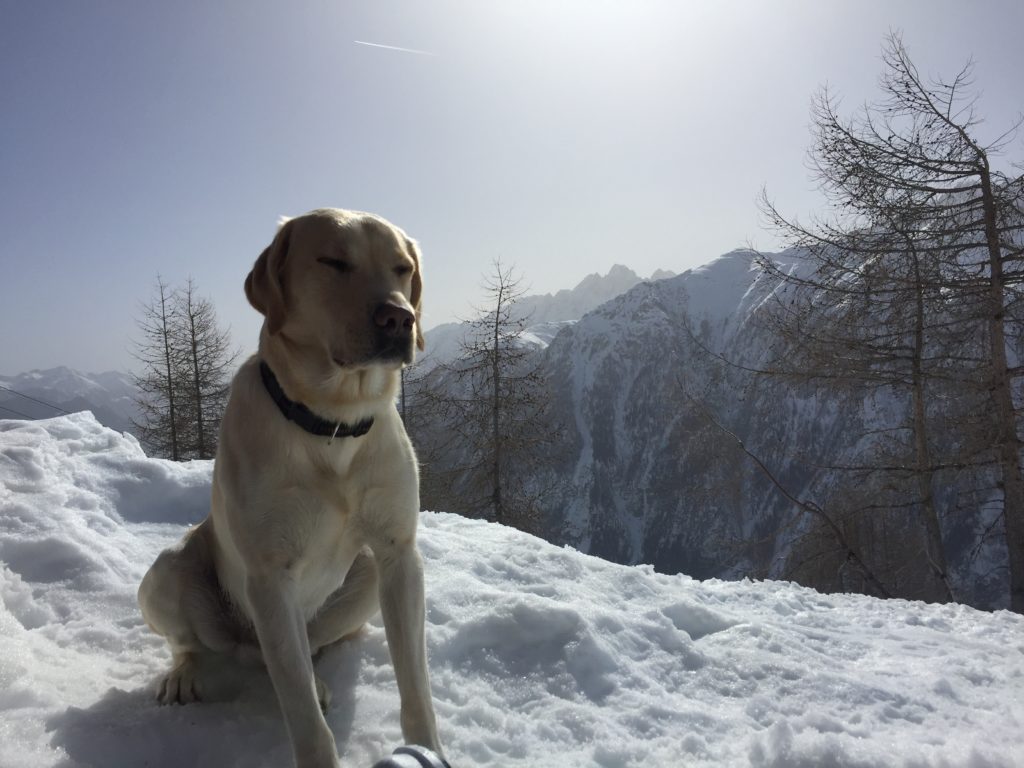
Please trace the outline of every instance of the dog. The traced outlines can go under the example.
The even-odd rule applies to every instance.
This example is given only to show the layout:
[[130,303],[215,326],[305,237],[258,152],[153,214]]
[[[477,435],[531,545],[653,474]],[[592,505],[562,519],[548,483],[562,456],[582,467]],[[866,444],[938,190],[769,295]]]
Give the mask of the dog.
[[198,701],[204,688],[199,657],[220,653],[262,660],[274,685],[298,768],[339,767],[335,741],[324,717],[330,693],[314,672],[313,654],[352,635],[380,609],[399,690],[401,727],[405,740],[442,753],[431,696],[424,637],[425,608],[422,564],[415,544],[419,503],[417,461],[395,406],[401,370],[423,346],[420,319],[422,286],[421,257],[417,244],[398,228],[374,214],[322,208],[285,222],[245,279],[245,293],[252,306],[264,315],[257,354],[243,364],[234,378],[222,422],[214,467],[210,514],[176,546],[161,553],[143,579],[137,597],[147,625],[169,642],[173,666],[159,685],[161,704]]

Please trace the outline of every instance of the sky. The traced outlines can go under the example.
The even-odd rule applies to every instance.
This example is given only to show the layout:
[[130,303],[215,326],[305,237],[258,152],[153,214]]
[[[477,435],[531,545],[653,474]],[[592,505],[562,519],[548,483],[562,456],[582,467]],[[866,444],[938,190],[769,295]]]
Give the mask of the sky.
[[[985,130],[1000,133],[1024,111],[1023,3],[1014,0],[966,3],[943,0],[719,2],[465,0],[316,2],[95,0],[0,0],[0,375],[64,365],[90,372],[131,369],[135,322],[159,275],[174,285],[192,276],[244,353],[253,352],[262,318],[247,303],[241,286],[253,262],[272,237],[279,218],[326,205],[378,212],[419,240],[424,254],[424,327],[471,316],[483,276],[495,258],[515,265],[532,293],[572,287],[585,276],[624,263],[645,277],[657,269],[684,271],[746,244],[769,250],[780,246],[764,227],[755,202],[764,186],[783,212],[802,215],[822,209],[823,199],[806,167],[810,99],[824,83],[840,95],[848,112],[877,94],[881,44],[889,29],[897,29],[922,73],[951,76],[972,56]],[[1024,138],[1017,137],[1006,155],[1024,158]]]

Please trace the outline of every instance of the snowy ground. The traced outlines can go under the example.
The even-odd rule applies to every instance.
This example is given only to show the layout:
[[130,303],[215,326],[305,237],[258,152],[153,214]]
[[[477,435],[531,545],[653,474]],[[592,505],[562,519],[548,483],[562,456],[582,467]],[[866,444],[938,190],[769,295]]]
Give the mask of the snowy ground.
[[[1024,618],[1004,612],[989,615],[968,608],[820,594],[788,583],[704,582],[611,564],[503,528],[444,514],[423,513],[420,543],[426,564],[429,598],[427,631],[435,700],[442,733],[454,768],[477,766],[664,766],[1007,767],[1024,765]],[[154,555],[205,514],[211,466],[207,461],[181,465],[146,458],[135,442],[102,427],[86,413],[40,422],[0,421],[0,767],[83,766],[189,766],[217,768],[289,765],[290,757],[272,688],[261,670],[230,669],[223,673],[210,702],[184,707],[157,707],[152,685],[169,660],[164,644],[144,627],[135,605],[135,588]],[[382,628],[377,620],[355,641],[326,653],[318,669],[335,694],[328,716],[346,767],[363,768],[399,744],[398,701]]]

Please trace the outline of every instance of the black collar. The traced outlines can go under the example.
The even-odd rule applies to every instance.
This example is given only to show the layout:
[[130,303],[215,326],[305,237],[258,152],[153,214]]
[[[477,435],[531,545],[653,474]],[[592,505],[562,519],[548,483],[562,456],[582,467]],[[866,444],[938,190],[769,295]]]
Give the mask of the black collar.
[[261,359],[260,368],[262,380],[267,391],[285,417],[313,435],[330,437],[360,437],[369,431],[374,422],[372,417],[365,419],[354,425],[350,425],[342,422],[333,422],[322,419],[304,405],[291,400],[286,396],[275,375],[267,363]]

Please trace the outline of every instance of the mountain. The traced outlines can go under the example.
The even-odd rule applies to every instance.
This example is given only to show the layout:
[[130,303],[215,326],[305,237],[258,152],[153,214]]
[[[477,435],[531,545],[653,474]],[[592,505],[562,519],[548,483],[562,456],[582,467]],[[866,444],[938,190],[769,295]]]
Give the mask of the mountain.
[[[565,443],[556,451],[550,481],[557,490],[547,505],[566,542],[594,554],[620,562],[648,562],[667,572],[681,571],[699,577],[718,576],[735,565],[733,554],[723,543],[744,540],[757,528],[773,526],[781,511],[758,479],[744,472],[739,460],[696,410],[689,397],[707,397],[715,375],[735,378],[735,371],[720,371],[696,350],[692,338],[699,337],[710,347],[750,362],[764,346],[753,329],[743,332],[758,304],[776,287],[752,267],[749,253],[737,251],[672,279],[640,285],[590,313],[556,337],[546,351],[545,364],[554,385],[555,412],[568,414]],[[706,404],[730,422],[741,416],[742,389],[730,400]],[[761,417],[770,403],[757,403]]]
[[[825,517],[807,511],[818,505],[865,553],[866,567],[885,573],[899,596],[929,597],[926,560],[921,556],[920,524],[908,510],[913,488],[894,487],[892,477],[854,475],[829,468],[859,464],[903,418],[908,403],[883,389],[868,397],[753,372],[787,356],[784,343],[774,335],[766,315],[786,300],[784,283],[754,267],[752,252],[735,251],[675,277],[637,285],[562,328],[549,344],[535,352],[551,388],[552,418],[560,420],[561,436],[538,464],[525,493],[543,495],[540,532],[546,539],[621,563],[650,563],[659,571],[707,577],[789,578],[830,591],[866,590],[863,573],[849,565],[849,552],[838,546]],[[982,473],[950,477],[938,491],[947,513],[945,537],[958,599],[986,607],[1005,605],[1005,546],[989,534],[998,521],[994,479]],[[436,489],[430,477],[481,462],[449,442],[441,463],[425,465],[426,489]],[[447,435],[427,432],[413,435],[428,460]],[[787,273],[807,268],[798,252],[784,252],[773,257]],[[429,503],[457,508],[457,499],[444,496],[445,486],[457,494],[459,484],[447,481]],[[813,502],[808,508],[794,505],[793,498]],[[868,515],[859,511],[883,506]]]
[[62,366],[44,370],[33,370],[13,376],[0,376],[0,418],[17,418],[26,417],[36,419],[53,417],[63,412],[91,411],[102,424],[118,431],[133,431],[133,419],[138,418],[134,398],[137,392],[132,376],[122,372],[84,373]]
[[[626,292],[643,280],[630,268],[615,264],[606,275],[594,273],[587,276],[572,289],[562,289],[553,294],[523,296],[517,303],[515,310],[519,317],[528,318],[531,325],[575,320],[604,303]],[[663,279],[673,273],[660,269],[651,280]]]
[[[577,320],[588,312],[637,285],[643,280],[630,268],[615,264],[606,275],[594,273],[587,276],[572,289],[562,289],[555,293],[522,296],[514,305],[512,319],[522,319],[528,325],[524,340],[539,347],[545,347],[565,325]],[[418,364],[422,373],[439,364],[453,360],[460,355],[461,345],[470,327],[465,321],[437,325],[425,333],[426,349]],[[654,281],[670,277],[675,274],[666,270],[658,270],[648,279]]]
[[[451,765],[520,768],[772,768],[827,765],[837,768],[1007,768],[1024,765],[1021,637],[1024,617],[1005,612],[986,613],[963,606],[828,595],[780,581],[700,581],[609,563],[504,527],[439,512],[423,512],[417,535],[426,581],[425,637],[439,730]],[[0,423],[0,719],[0,764],[6,768],[93,766],[237,766],[275,768],[294,764],[278,705],[264,668],[222,663],[199,704],[161,708],[155,701],[155,683],[171,662],[166,643],[145,625],[135,601],[140,578],[161,549],[175,543],[208,510],[212,461],[178,463],[145,457],[137,441],[104,428],[85,413],[40,421]],[[345,766],[366,768],[401,744],[398,692],[380,617],[349,640],[328,648],[314,660],[317,673],[334,691],[326,716]]]

